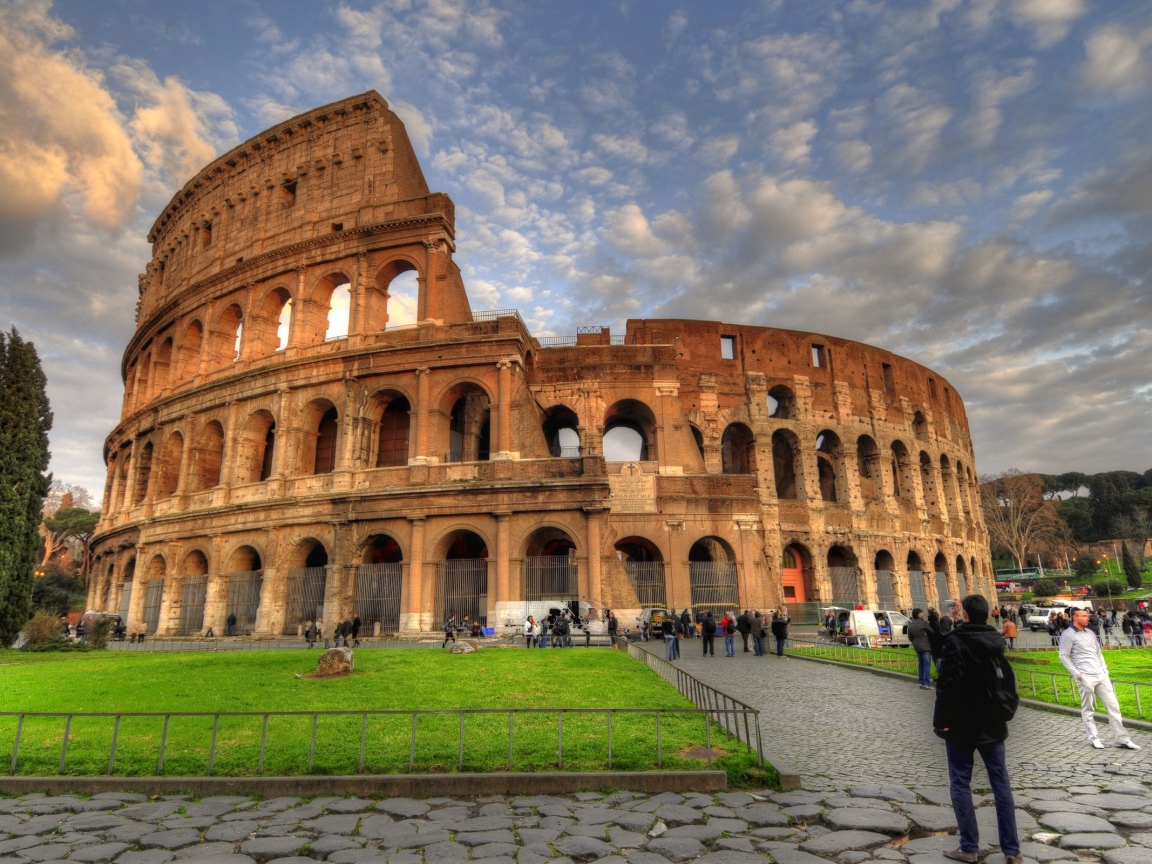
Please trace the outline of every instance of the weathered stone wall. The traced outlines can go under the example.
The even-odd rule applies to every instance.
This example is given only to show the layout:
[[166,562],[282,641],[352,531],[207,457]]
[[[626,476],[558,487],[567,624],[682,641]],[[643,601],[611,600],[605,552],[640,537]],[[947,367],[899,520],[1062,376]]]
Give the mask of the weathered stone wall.
[[[846,572],[860,602],[877,603],[877,571],[891,573],[898,605],[911,606],[910,573],[924,571],[926,600],[939,603],[933,571],[947,573],[948,593],[992,590],[987,538],[978,510],[972,449],[962,402],[944,377],[882,349],[812,333],[679,320],[630,321],[621,345],[606,330],[583,333],[570,345],[541,344],[514,313],[473,316],[453,257],[454,211],[448,196],[429,193],[402,125],[379,95],[370,92],[299,116],[247,142],[206,167],[178,194],[154,225],[137,329],[125,353],[123,418],[105,444],[108,473],[88,605],[116,610],[162,634],[224,632],[229,613],[242,608],[257,636],[295,632],[304,610],[330,623],[377,608],[383,630],[433,630],[444,609],[448,572],[482,573],[473,607],[493,626],[513,623],[533,572],[571,568],[571,594],[631,614],[643,601],[638,572],[656,572],[660,601],[670,606],[757,607],[841,599]],[[406,271],[416,271],[418,323],[395,327],[389,286]],[[605,462],[605,434],[624,426],[644,441],[644,451]],[[334,294],[344,284],[349,297],[347,334],[333,339],[327,327]],[[240,604],[242,580],[251,581],[251,603]],[[286,320],[286,346],[276,330]]]

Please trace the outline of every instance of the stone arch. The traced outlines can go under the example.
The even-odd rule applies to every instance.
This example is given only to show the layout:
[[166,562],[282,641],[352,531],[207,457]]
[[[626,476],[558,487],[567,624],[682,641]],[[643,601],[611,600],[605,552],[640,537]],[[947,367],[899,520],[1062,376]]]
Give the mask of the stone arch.
[[156,487],[156,499],[170,498],[178,489],[184,446],[184,437],[180,431],[173,431],[167,438],[158,461]]
[[811,554],[807,547],[797,542],[791,542],[782,551],[781,560],[783,601],[788,604],[805,603],[815,599],[816,594]]
[[308,323],[311,338],[307,342],[330,341],[347,337],[350,331],[352,303],[351,290],[353,281],[343,271],[335,270],[321,278],[316,284],[311,293],[314,320]]
[[780,499],[797,499],[802,497],[803,483],[803,473],[798,440],[794,434],[786,430],[776,430],[772,436],[773,467],[774,471],[776,496]]
[[896,589],[895,560],[891,553],[886,549],[881,549],[875,555],[873,567],[878,608],[888,610],[896,610],[899,606]]
[[204,340],[204,330],[203,325],[199,319],[193,319],[185,327],[178,352],[178,377],[183,382],[190,381],[198,375]]
[[[145,633],[149,635],[155,634],[158,630],[160,610],[163,600],[167,570],[167,563],[165,557],[160,554],[155,554],[149,561],[144,577],[144,601],[141,607]],[[140,632],[132,626],[137,622],[129,622],[129,632]]]
[[939,464],[942,489],[942,499],[941,506],[950,519],[958,519],[960,515],[960,510],[957,498],[958,489],[950,461],[944,453],[939,456]]
[[861,495],[864,499],[873,499],[879,497],[883,488],[881,476],[881,467],[879,451],[874,439],[868,435],[860,435],[857,440],[857,471],[860,485]]
[[329,552],[323,541],[311,536],[307,536],[300,539],[290,547],[287,558],[287,565],[290,569],[327,567],[329,563]]
[[485,624],[487,620],[488,598],[488,568],[489,546],[487,539],[476,531],[466,528],[457,528],[445,532],[434,547],[437,552],[437,568],[435,614],[441,622],[451,616],[455,617],[457,624],[462,624],[465,618]]
[[150,396],[151,351],[142,354],[136,366],[136,373],[133,388],[133,405],[138,408],[148,403]]
[[919,470],[925,506],[930,516],[940,516],[942,512],[940,491],[937,487],[932,461],[926,451],[920,450],[919,455]]
[[722,473],[727,474],[756,474],[755,438],[750,428],[744,424],[736,422],[728,425],[725,429],[721,439]]
[[554,457],[574,458],[581,456],[580,427],[578,415],[567,405],[555,405],[547,410],[542,425],[543,434],[548,447],[549,454]]
[[251,356],[258,357],[269,356],[287,348],[289,344],[293,304],[291,292],[285,286],[276,286],[267,292],[261,302],[258,315],[254,316],[249,337],[252,343]]
[[224,441],[223,425],[217,420],[210,420],[200,429],[195,441],[191,462],[191,474],[188,484],[189,491],[193,493],[205,491],[219,485],[221,472]]
[[440,402],[445,414],[448,418],[446,449],[444,456],[445,462],[461,462],[484,461],[490,459],[491,447],[490,410],[491,396],[485,387],[471,380],[462,380],[446,391]]
[[415,325],[419,317],[419,285],[423,275],[416,263],[405,258],[396,258],[386,264],[378,270],[375,279],[378,291],[382,296],[383,302],[377,303],[375,297],[370,305],[369,332]]
[[383,564],[400,563],[404,561],[404,552],[399,540],[388,533],[378,532],[367,536],[361,546],[361,562],[365,564]]
[[231,572],[259,571],[263,569],[263,557],[258,549],[250,543],[240,543],[228,553],[226,571]]
[[231,365],[240,359],[243,339],[243,312],[239,303],[231,303],[218,315],[213,332],[211,361],[214,367],[221,368]]
[[630,535],[614,543],[618,559],[625,562],[631,561],[642,562],[663,562],[663,554],[658,545],[647,538],[637,535]]
[[839,436],[830,430],[825,429],[818,434],[815,443],[819,484],[822,499],[827,502],[835,502],[848,500],[842,477],[843,448]]
[[253,544],[241,543],[236,546],[227,557],[225,617],[226,632],[232,635],[249,635],[253,632],[260,605],[263,576],[264,558]]
[[912,477],[912,468],[908,450],[901,440],[894,440],[890,446],[893,489],[894,495],[897,497],[914,499],[914,485]]
[[410,456],[411,420],[411,404],[407,396],[398,390],[386,389],[373,394],[375,429],[373,459],[371,463],[376,467],[394,467],[407,465]]
[[950,599],[952,594],[948,570],[948,559],[941,551],[936,553],[933,563],[933,569],[937,591],[937,601],[941,614],[946,614],[943,606],[946,600]]
[[658,545],[647,538],[636,535],[631,535],[621,539],[614,544],[616,555],[627,576],[640,608],[666,608],[667,602],[666,571],[663,554]]
[[171,388],[172,384],[174,343],[174,338],[170,335],[162,340],[157,350],[153,363],[153,376],[154,380],[153,391],[155,395],[159,396],[166,390]]
[[689,549],[688,557],[691,605],[698,610],[702,608],[733,611],[738,611],[740,604],[739,579],[734,551],[729,543],[722,538],[712,535],[707,535],[696,540]]
[[271,412],[265,409],[260,409],[251,413],[241,427],[236,449],[236,482],[240,484],[259,482],[267,479],[272,475],[276,433],[276,422]]
[[312,463],[312,474],[326,474],[334,472],[337,462],[337,452],[339,433],[339,414],[335,406],[330,404],[320,417],[316,427],[316,435]]
[[523,541],[523,555],[527,557],[573,557],[578,553],[578,547],[576,541],[568,531],[563,528],[549,525],[534,528]]
[[527,601],[551,599],[558,600],[579,600],[579,584],[577,560],[577,545],[573,537],[564,529],[547,525],[536,528],[525,538],[523,549],[522,572],[522,596]]
[[970,578],[966,561],[962,555],[957,555],[955,561],[955,571],[958,588],[958,595],[961,599],[971,593],[977,593],[974,580]]
[[920,440],[927,440],[928,436],[928,425],[925,415],[920,411],[915,411],[912,422],[912,430],[915,437]]
[[858,564],[857,557],[851,546],[844,544],[835,544],[830,546],[826,554],[826,562],[832,589],[832,598],[837,602],[848,605],[857,605],[864,601],[858,575]]
[[203,630],[205,609],[207,600],[209,561],[207,554],[200,548],[193,548],[185,553],[179,565],[174,597],[180,597],[176,634],[180,636],[187,636],[199,633]]
[[209,559],[207,553],[199,548],[193,548],[186,553],[181,561],[180,570],[181,574],[186,576],[191,575],[207,575],[209,571]]
[[639,400],[628,398],[614,403],[605,413],[603,444],[605,462],[655,461],[659,458],[656,449],[656,423],[655,416],[649,406]]
[[796,403],[794,394],[791,388],[782,384],[771,387],[765,399],[769,417],[778,420],[796,419]]
[[147,494],[152,468],[154,447],[152,441],[147,441],[142,448],[136,469],[136,481],[132,501],[135,506],[144,501]]
[[704,437],[700,429],[694,424],[689,424],[692,436],[702,461],[702,462],[706,462]]

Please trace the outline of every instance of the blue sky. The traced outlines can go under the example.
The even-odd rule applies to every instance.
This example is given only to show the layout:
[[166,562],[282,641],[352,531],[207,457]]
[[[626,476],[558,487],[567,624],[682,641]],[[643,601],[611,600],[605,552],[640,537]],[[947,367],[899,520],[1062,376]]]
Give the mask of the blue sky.
[[336,2],[82,0],[0,2],[0,324],[16,327],[42,351],[56,416],[52,467],[59,479],[103,491],[102,441],[120,416],[119,355],[132,331],[137,279],[151,253],[143,236],[171,195],[212,156],[296,113],[373,87],[404,120],[430,184],[457,202],[457,256],[475,309],[518,307],[536,335],[569,334],[584,323],[621,327],[628,317],[684,317],[813,330],[882,345],[946,374],[967,402],[980,471],[1152,468],[1152,147],[1152,8],[1147,3],[1092,0],[937,0],[933,2],[519,2],[515,0],[351,0]]

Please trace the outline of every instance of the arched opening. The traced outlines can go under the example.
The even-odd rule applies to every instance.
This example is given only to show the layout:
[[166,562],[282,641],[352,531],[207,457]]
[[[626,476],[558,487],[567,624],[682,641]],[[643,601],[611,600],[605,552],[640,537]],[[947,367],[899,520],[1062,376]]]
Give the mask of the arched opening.
[[963,556],[957,555],[955,563],[958,592],[958,597],[962,599],[970,593],[970,590],[975,592],[975,588],[974,581],[970,583],[968,576],[968,568]]
[[551,456],[563,458],[575,458],[581,455],[578,417],[574,411],[566,406],[555,406],[548,410],[542,426],[542,430]]
[[805,573],[809,557],[808,550],[797,544],[791,544],[783,550],[781,563],[782,571],[782,585],[784,601],[789,605],[809,602],[812,593],[809,588]]
[[149,388],[150,382],[151,354],[147,353],[141,359],[137,365],[136,370],[135,382],[133,388],[133,402],[135,407],[144,406],[150,399],[150,392]]
[[[155,554],[149,563],[146,575],[145,598],[143,613],[144,632],[149,635],[156,634],[158,627],[160,610],[163,598],[164,586],[166,571],[166,562],[163,556]],[[132,622],[129,623],[129,630],[133,631]]]
[[869,435],[861,435],[857,442],[857,467],[862,498],[871,499],[878,497],[882,488],[879,452],[875,441]]
[[407,465],[409,456],[410,424],[411,408],[407,397],[393,393],[387,393],[377,397],[379,403],[385,403],[380,415],[377,440],[376,467],[393,467]]
[[922,561],[919,555],[914,551],[910,551],[907,556],[906,563],[909,578],[910,596],[912,607],[927,610],[929,606]]
[[794,419],[796,415],[795,408],[795,398],[793,392],[788,386],[778,385],[771,388],[768,393],[766,403],[769,417],[778,420]]
[[919,465],[921,484],[926,508],[930,516],[937,516],[941,515],[940,497],[935,480],[931,459],[925,451],[919,451]]
[[937,598],[937,607],[942,615],[946,613],[945,604],[951,596],[948,583],[947,562],[946,558],[942,553],[938,553],[935,557],[934,562],[934,570]]
[[125,627],[130,627],[129,614],[134,583],[134,575],[136,560],[133,556],[125,563],[120,589],[119,615]]
[[462,462],[485,461],[490,458],[490,405],[487,393],[478,387],[468,384],[454,389],[452,393],[455,397],[450,411],[449,438],[449,447],[444,462]]
[[538,529],[528,538],[525,557],[522,564],[522,596],[526,602],[545,600],[571,601],[579,599],[578,571],[575,543],[567,533],[557,528],[548,527]]
[[270,412],[262,409],[254,412],[249,416],[242,427],[237,445],[236,482],[242,484],[262,481],[271,477],[275,442],[275,420]]
[[393,266],[400,272],[387,284],[387,329],[416,325],[418,318],[418,301],[419,281],[416,269],[406,262],[395,262]]
[[133,503],[137,505],[143,502],[148,491],[153,459],[153,442],[147,442],[142,449],[136,471],[136,481],[133,499]]
[[826,430],[819,433],[816,442],[818,477],[822,499],[827,502],[835,502],[843,500],[846,496],[840,493],[838,479],[839,475],[838,468],[842,460],[842,449],[839,437],[833,432]]
[[878,607],[884,610],[898,610],[898,605],[894,573],[895,569],[894,558],[887,550],[880,550],[875,557],[874,566]]
[[739,595],[738,574],[733,551],[727,543],[718,537],[710,536],[696,540],[689,551],[689,566],[691,601],[694,609],[726,610],[735,611],[740,606]]
[[330,473],[334,470],[336,463],[337,437],[338,433],[338,412],[334,406],[327,409],[320,418],[317,428],[313,469],[313,474],[323,474]]
[[285,613],[283,631],[285,635],[298,634],[306,623],[325,619],[324,603],[329,556],[325,546],[318,540],[309,538],[302,541],[292,552],[296,565],[288,571]]
[[199,320],[194,320],[186,327],[179,351],[179,376],[182,381],[191,381],[199,372],[199,368],[203,343],[203,326]]
[[243,332],[243,314],[241,308],[238,304],[230,304],[218,317],[214,333],[213,363],[217,367],[227,366],[237,361],[240,357]]
[[610,408],[604,425],[603,446],[605,462],[630,462],[654,460],[658,458],[654,445],[656,424],[654,416],[648,406],[636,400],[626,398]]
[[700,429],[694,425],[690,425],[691,432],[702,462],[706,462],[704,439]]
[[939,462],[942,491],[942,508],[949,519],[958,520],[960,515],[957,499],[957,487],[951,465],[946,455],[941,454]]
[[911,499],[914,494],[914,485],[910,475],[911,467],[908,451],[903,443],[897,440],[891,444],[891,464],[894,495],[898,497]]
[[618,559],[623,565],[641,608],[666,608],[666,582],[665,567],[660,550],[655,544],[645,538],[634,536],[629,536],[617,542],[615,548]]
[[778,429],[772,436],[773,465],[775,478],[775,487],[777,498],[784,499],[798,499],[798,479],[801,475],[797,468],[798,450],[794,436]]
[[255,628],[255,622],[259,607],[263,575],[261,556],[252,546],[244,545],[233,551],[229,558],[228,567],[228,592],[226,604],[226,633],[233,635],[251,635]]
[[156,484],[156,499],[164,499],[172,496],[178,488],[184,445],[183,435],[176,431],[168,436],[161,454],[158,467],[158,474]]
[[755,459],[754,436],[750,429],[742,423],[732,423],[724,431],[721,441],[722,471],[726,474],[752,474],[756,472]]
[[259,315],[256,320],[259,326],[250,336],[254,341],[252,355],[257,356],[269,356],[288,347],[292,309],[291,295],[286,288],[278,287],[269,292],[262,302]]
[[173,338],[170,336],[162,341],[156,355],[153,374],[155,379],[154,392],[159,395],[169,388],[171,383],[173,352]]
[[860,591],[857,576],[856,556],[849,547],[834,544],[827,553],[827,563],[834,601],[839,605],[853,607],[861,603]]
[[327,293],[327,309],[325,327],[325,341],[347,338],[350,328],[351,300],[351,284],[342,274],[328,277],[325,281],[322,293]]
[[186,636],[200,633],[203,629],[204,610],[206,601],[208,574],[208,560],[204,553],[199,550],[194,550],[185,555],[180,567],[183,585],[177,635]]
[[437,562],[437,585],[435,610],[439,620],[444,622],[450,616],[454,616],[458,626],[467,618],[471,621],[479,620],[484,627],[487,622],[488,594],[488,551],[486,543],[479,535],[467,530],[459,530],[449,534],[441,543],[443,559]]
[[926,418],[922,412],[916,411],[914,415],[912,425],[913,433],[917,439],[926,440],[928,431]]
[[192,460],[192,472],[189,483],[189,490],[194,493],[214,488],[219,485],[223,452],[224,438],[222,425],[214,420],[207,423],[200,431],[197,437]]
[[128,506],[132,500],[132,490],[128,487],[129,472],[132,453],[131,446],[122,449],[118,460],[118,487],[120,498],[118,503],[122,506]]
[[360,617],[363,631],[369,635],[397,632],[400,628],[400,621],[403,575],[403,554],[399,543],[390,535],[380,534],[369,538],[364,550],[363,561],[357,569],[353,600],[353,614]]

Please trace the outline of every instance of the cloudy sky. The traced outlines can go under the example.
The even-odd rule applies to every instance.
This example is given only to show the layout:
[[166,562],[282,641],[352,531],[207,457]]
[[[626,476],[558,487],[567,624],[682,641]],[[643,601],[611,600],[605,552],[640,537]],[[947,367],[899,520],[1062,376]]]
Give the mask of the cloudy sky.
[[475,309],[518,307],[536,335],[571,334],[579,324],[609,324],[619,333],[627,317],[684,317],[813,330],[882,345],[941,371],[966,400],[981,471],[1148,469],[1152,454],[1152,6],[1138,0],[960,0],[708,3],[641,0],[540,3],[535,0],[56,0],[0,0],[0,327],[16,326],[42,353],[55,415],[52,468],[58,478],[103,492],[102,441],[119,417],[121,353],[132,331],[138,274],[149,257],[146,230],[173,193],[213,156],[297,112],[374,87],[404,120],[431,187],[457,202],[458,254]]

